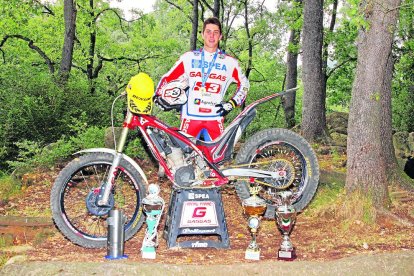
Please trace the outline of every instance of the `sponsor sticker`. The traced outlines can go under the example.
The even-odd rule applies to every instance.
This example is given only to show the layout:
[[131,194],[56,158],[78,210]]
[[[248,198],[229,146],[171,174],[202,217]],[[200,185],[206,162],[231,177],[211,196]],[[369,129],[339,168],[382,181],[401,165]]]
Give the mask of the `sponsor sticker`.
[[215,205],[214,201],[185,201],[183,204],[182,214],[181,215],[180,228],[187,227],[217,227],[218,223]]
[[208,247],[208,243],[206,242],[201,242],[197,241],[193,243],[191,243],[191,247],[194,248],[203,248]]
[[203,229],[193,228],[195,229],[189,228],[185,228],[182,230],[182,234],[212,234],[216,233],[216,228],[212,229]]
[[199,108],[199,112],[202,113],[210,113],[213,111],[211,109],[207,108]]
[[207,199],[211,198],[209,196],[209,194],[199,193],[189,193],[188,196],[189,199]]

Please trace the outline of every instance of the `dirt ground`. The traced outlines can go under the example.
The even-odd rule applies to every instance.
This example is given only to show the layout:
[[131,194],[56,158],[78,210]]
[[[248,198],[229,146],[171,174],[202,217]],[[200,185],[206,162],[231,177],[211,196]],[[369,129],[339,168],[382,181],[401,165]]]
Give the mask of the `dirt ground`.
[[[290,236],[297,252],[297,258],[293,263],[297,263],[307,266],[309,261],[322,267],[325,261],[339,262],[344,258],[369,258],[385,253],[397,259],[408,254],[410,268],[414,260],[413,252],[414,248],[414,227],[400,222],[391,216],[380,216],[376,224],[368,224],[358,220],[343,223],[338,221],[329,212],[319,213],[305,211],[298,215],[297,222]],[[165,239],[160,239],[160,244],[157,250],[157,256],[155,260],[141,259],[140,249],[144,231],[141,231],[130,240],[125,243],[125,253],[129,258],[125,261],[125,265],[134,264],[146,265],[150,268],[156,266],[197,265],[234,265],[238,267],[250,264],[254,267],[269,267],[269,272],[273,271],[272,264],[276,263],[283,268],[286,264],[282,261],[277,261],[277,251],[281,241],[281,237],[274,220],[262,220],[258,234],[257,241],[261,249],[260,262],[245,260],[244,256],[245,250],[249,243],[250,237],[240,203],[233,188],[229,186],[223,190],[222,195],[230,240],[230,249],[168,249]],[[40,234],[33,239],[14,239],[14,245],[28,245],[29,249],[24,252],[26,269],[39,262],[52,262],[58,264],[62,262],[67,262],[80,264],[84,262],[111,265],[111,261],[105,260],[106,249],[86,249],[73,244],[62,236],[54,227],[51,231],[44,235]],[[30,180],[22,195],[0,205],[0,215],[10,215],[50,217],[49,198],[49,191],[59,169],[55,169],[45,172],[38,172],[28,176]],[[391,191],[393,196],[393,204],[391,213],[414,225],[414,195],[395,190]],[[162,197],[168,197],[170,189],[168,182],[161,182]],[[19,254],[3,250],[3,257],[9,258]],[[163,219],[159,228],[163,230]]]
[[414,275],[414,251],[401,251],[394,253],[364,254],[326,262],[312,261],[279,262],[273,261],[265,261],[228,265],[170,265],[157,262],[149,263],[126,261],[84,262],[72,262],[56,261],[38,262],[40,261],[19,263],[7,265],[0,271],[0,275],[88,275],[196,275],[200,276],[207,275],[279,275],[283,274],[296,275],[376,275],[399,275],[403,276]]

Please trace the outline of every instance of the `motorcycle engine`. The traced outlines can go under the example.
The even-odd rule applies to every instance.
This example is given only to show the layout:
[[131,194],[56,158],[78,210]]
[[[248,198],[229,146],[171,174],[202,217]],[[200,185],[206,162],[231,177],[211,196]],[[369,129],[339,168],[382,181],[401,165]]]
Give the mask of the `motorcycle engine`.
[[178,168],[175,172],[174,177],[175,182],[180,186],[183,187],[188,187],[191,185],[195,178],[195,174],[193,166],[189,165]]
[[193,182],[195,178],[195,174],[194,169],[192,165],[188,165],[185,160],[183,150],[182,152],[181,148],[175,147],[171,147],[171,153],[167,155],[167,162],[170,167],[174,170],[175,170],[174,177],[175,182],[180,186],[188,187]]

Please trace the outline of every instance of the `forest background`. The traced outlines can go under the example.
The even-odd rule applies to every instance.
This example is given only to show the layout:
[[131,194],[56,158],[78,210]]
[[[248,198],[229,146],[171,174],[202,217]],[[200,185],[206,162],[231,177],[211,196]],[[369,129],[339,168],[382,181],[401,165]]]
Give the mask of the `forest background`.
[[[382,42],[391,49],[392,58],[390,91],[392,128],[385,128],[387,135],[397,131],[414,132],[414,4],[413,0],[375,2],[351,0],[303,1],[276,1],[274,10],[269,11],[263,1],[205,0],[156,0],[153,12],[145,13],[138,9],[130,11],[127,18],[122,10],[110,7],[108,0],[60,0],[51,2],[31,0],[0,0],[0,181],[3,187],[9,187],[8,196],[19,190],[18,177],[35,168],[51,166],[66,159],[74,152],[80,149],[103,146],[105,129],[111,125],[111,106],[114,99],[123,91],[129,79],[139,72],[147,72],[156,83],[183,52],[203,46],[200,33],[203,19],[215,14],[222,21],[224,38],[219,47],[237,58],[251,83],[247,104],[272,93],[298,85],[296,97],[286,98],[280,103],[270,103],[259,110],[257,118],[247,130],[247,137],[261,128],[284,127],[300,130],[310,142],[323,144],[330,143],[332,137],[326,131],[326,116],[333,112],[352,112],[351,99],[357,102],[382,101],[383,92],[372,88],[366,98],[360,96],[356,79],[358,66],[367,55],[360,56],[358,46],[363,44],[363,34],[369,35],[378,20],[392,36],[389,46],[386,39]],[[358,177],[358,173],[348,174],[347,183],[350,193],[357,187],[370,191],[379,185],[385,187],[395,180],[395,174],[377,178],[378,171],[387,171],[386,161],[364,170],[364,177]],[[383,137],[378,132],[378,124],[352,119],[354,133],[380,143]],[[126,154],[146,158],[138,138],[130,142]],[[364,120],[364,114],[380,115],[384,109],[363,106],[352,114]],[[178,114],[162,112],[155,108],[154,113],[171,125],[178,125]],[[119,100],[114,107],[115,125],[121,125],[125,104]],[[378,162],[379,155],[361,155],[359,160],[352,159],[352,164],[363,164],[366,157]],[[385,74],[372,74],[368,81],[377,82],[378,75],[385,84]],[[383,194],[374,204],[380,206],[388,205]],[[385,19],[391,13],[398,22],[388,24]],[[316,117],[308,111],[314,107],[311,103],[321,103],[316,108]],[[355,144],[355,137],[348,139],[348,147]],[[376,18],[376,7],[384,12]],[[227,119],[228,123],[236,115],[234,111]],[[372,52],[382,43],[372,44]],[[320,56],[312,54],[312,46]],[[316,82],[316,87],[307,85]]]

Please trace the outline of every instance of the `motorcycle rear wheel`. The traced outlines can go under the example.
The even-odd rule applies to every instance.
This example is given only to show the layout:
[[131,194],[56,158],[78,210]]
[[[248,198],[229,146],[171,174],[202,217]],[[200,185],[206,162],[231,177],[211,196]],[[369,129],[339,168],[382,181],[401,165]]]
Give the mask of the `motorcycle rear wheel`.
[[[255,134],[243,145],[236,157],[236,164],[241,165],[246,164],[246,167],[277,172],[285,177],[279,181],[271,178],[263,179],[255,179],[255,185],[262,185],[262,189],[261,196],[267,200],[270,205],[281,205],[280,199],[276,194],[278,191],[289,190],[293,192],[293,205],[296,211],[300,212],[310,203],[316,192],[319,182],[319,167],[316,155],[310,145],[304,138],[292,131],[285,129],[266,129]],[[245,180],[238,180],[235,185],[236,191],[241,200],[250,197],[249,188],[251,184]]]
[[130,239],[142,226],[144,218],[141,206],[141,202],[145,191],[144,181],[138,172],[130,163],[123,159],[121,160],[110,198],[111,206],[106,208],[94,205],[95,200],[93,200],[102,183],[106,178],[113,160],[113,155],[106,153],[90,153],[75,159],[68,164],[59,174],[52,188],[50,200],[53,218],[56,225],[66,238],[78,245],[88,248],[104,248],[107,244],[107,226],[106,222],[110,209],[114,208],[122,211],[126,219],[124,227],[126,240]]

